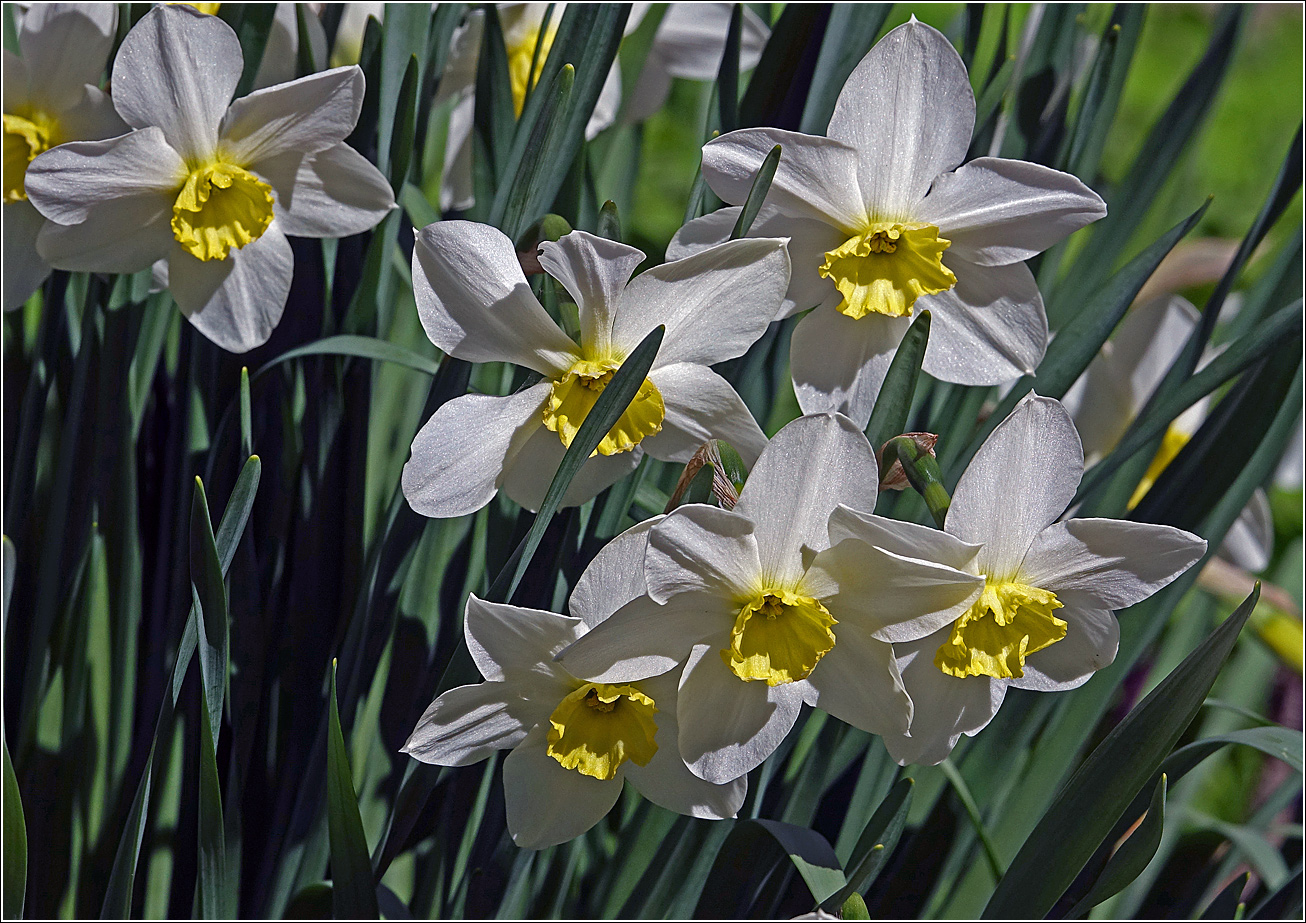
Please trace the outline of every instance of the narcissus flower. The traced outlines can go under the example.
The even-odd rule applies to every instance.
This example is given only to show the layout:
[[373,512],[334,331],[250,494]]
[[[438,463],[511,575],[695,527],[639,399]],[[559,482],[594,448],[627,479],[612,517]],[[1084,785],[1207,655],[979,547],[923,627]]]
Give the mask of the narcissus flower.
[[36,240],[46,221],[28,200],[25,179],[29,164],[45,150],[68,141],[102,139],[128,131],[107,95],[97,89],[111,50],[116,27],[116,6],[109,4],[71,4],[51,3],[35,5],[24,15],[18,37],[20,57],[4,50],[3,120],[4,140],[3,167],[4,273],[3,307],[6,311],[20,306],[50,273],[50,265],[37,253]]
[[486,682],[451,689],[436,699],[426,711],[402,750],[424,762],[456,766],[472,764],[501,749],[511,749],[503,768],[508,827],[516,845],[536,849],[565,842],[589,829],[612,808],[627,778],[647,799],[676,812],[712,820],[736,815],[746,791],[745,779],[717,786],[690,774],[677,752],[677,690],[673,677],[658,677],[631,683],[597,683],[576,678],[553,658],[629,597],[629,576],[640,572],[643,538],[626,535],[604,549],[579,581],[570,605],[577,618],[469,598],[465,622],[466,643]]
[[768,756],[791,728],[804,701],[871,733],[906,734],[913,711],[893,656],[892,643],[922,637],[956,620],[977,596],[983,581],[971,574],[856,541],[830,543],[829,516],[839,505],[870,511],[876,501],[878,478],[875,458],[862,432],[844,416],[827,414],[796,419],[774,437],[754,467],[732,511],[696,504],[682,506],[650,527],[644,566],[647,596],[636,597],[562,655],[561,662],[574,673],[597,682],[622,683],[684,667],[679,676],[679,748],[686,765],[704,779],[720,783],[744,774]]
[[707,366],[742,354],[764,332],[788,282],[789,266],[784,240],[758,239],[732,242],[629,278],[645,257],[638,249],[578,231],[539,246],[540,265],[563,285],[578,304],[579,343],[562,331],[532,294],[510,239],[492,227],[462,220],[432,224],[418,232],[413,258],[413,280],[419,316],[430,339],[449,355],[474,362],[507,361],[540,373],[545,379],[510,396],[464,395],[442,406],[416,436],[402,479],[404,494],[415,511],[437,518],[471,513],[488,503],[499,488],[524,507],[537,510],[569,444],[616,369],[654,327],[665,324],[666,332],[654,364],[634,400],[572,482],[563,503],[580,504],[636,467],[644,451],[659,459],[686,462],[708,438],[726,439],[751,464],[766,443],[765,437],[734,389]]
[[1115,658],[1120,628],[1112,611],[1141,602],[1174,580],[1203,556],[1207,542],[1195,535],[1163,525],[1090,518],[1057,521],[1074,496],[1084,468],[1081,442],[1068,413],[1057,400],[1033,396],[1024,399],[981,447],[958,483],[943,532],[844,511],[832,516],[831,532],[856,536],[885,548],[910,547],[917,555],[983,577],[983,589],[976,601],[953,623],[924,638],[894,644],[895,658],[916,708],[909,735],[885,735],[889,751],[898,762],[937,763],[946,758],[962,733],[973,735],[989,723],[1011,687],[1053,692],[1078,687]]
[[362,105],[364,77],[357,67],[338,68],[252,93],[231,103],[244,63],[237,35],[222,21],[180,4],[151,9],[124,39],[112,70],[113,104],[132,132],[111,140],[65,144],[38,157],[28,169],[28,194],[35,207],[50,220],[38,238],[38,251],[59,268],[105,272],[134,272],[153,265],[189,321],[213,342],[235,353],[265,343],[284,309],[294,267],[287,236],[340,237],[372,228],[394,205],[392,190],[376,168],[342,141],[353,129]]
[[[986,157],[963,164],[975,123],[975,103],[963,61],[939,31],[913,20],[882,38],[855,69],[839,95],[826,138],[767,128],[735,130],[708,143],[703,150],[703,176],[725,202],[742,206],[764,157],[776,144],[783,146],[779,166],[753,233],[790,235],[794,269],[784,314],[815,308],[794,330],[790,363],[799,402],[804,411],[840,410],[864,425],[893,354],[917,310],[929,309],[934,317],[923,369],[940,380],[975,385],[997,384],[1033,371],[1046,349],[1047,323],[1038,287],[1023,261],[1106,213],[1102,200],[1075,177],[1034,163]],[[739,209],[727,208],[692,222],[680,231],[669,252],[672,259],[729,234]]]

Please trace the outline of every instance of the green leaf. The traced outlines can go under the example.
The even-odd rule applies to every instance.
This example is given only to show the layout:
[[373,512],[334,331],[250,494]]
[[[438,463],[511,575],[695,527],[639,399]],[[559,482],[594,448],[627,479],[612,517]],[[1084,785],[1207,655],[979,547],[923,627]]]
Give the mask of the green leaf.
[[242,452],[248,457],[252,455],[252,412],[250,392],[250,381],[247,367],[242,366],[241,370],[239,399],[240,411],[241,441]]
[[984,910],[984,918],[1046,916],[1138,792],[1157,769],[1197,713],[1259,597],[1259,584],[1250,597],[1114,728],[1069,779],[1015,857]]
[[2,582],[2,601],[0,601],[0,634],[2,636],[7,625],[7,618],[13,589],[16,570],[16,550],[11,540],[6,534],[0,538],[0,567],[3,571]]
[[847,883],[824,904],[828,907],[842,906],[854,896],[858,896],[872,885],[895,848],[906,824],[915,782],[910,778],[903,778],[894,784],[863,830],[851,854],[848,864]]
[[[739,125],[745,127],[772,124],[792,94],[796,97],[806,85],[803,63],[810,46],[823,40],[830,11],[816,4],[787,4],[772,26],[771,34],[739,106]],[[795,108],[800,100],[794,98]]]
[[620,242],[623,240],[622,227],[617,205],[613,200],[606,200],[600,210],[598,226],[597,227],[598,235],[607,239]]
[[872,46],[891,10],[891,4],[850,3],[833,6],[812,77],[800,125],[802,133],[824,135],[827,129],[838,95],[852,71]]
[[1003,872],[1003,866],[978,808],[967,784],[950,759],[946,759],[939,765],[959,798],[983,847],[987,862],[995,880],[1001,879]]
[[409,182],[404,184],[398,198],[398,202],[407,214],[412,225],[419,230],[440,220],[440,215],[427,199],[421,189]]
[[336,680],[336,666],[333,660],[330,693],[330,723],[328,745],[327,803],[332,881],[332,900],[335,917],[341,919],[379,919],[375,881],[353,782],[348,750],[343,737],[337,703]]
[[325,338],[288,351],[269,361],[254,374],[251,381],[257,381],[270,369],[293,359],[317,355],[351,356],[396,363],[433,376],[439,369],[440,363],[402,346],[372,337],[353,335],[338,335]]
[[390,142],[389,170],[389,181],[393,189],[402,189],[407,180],[416,136],[417,98],[420,70],[417,55],[411,55],[405,68],[397,100],[396,116],[398,120]]
[[132,898],[138,859],[146,828],[147,808],[149,803],[157,738],[157,733],[148,755],[145,770],[132,802],[113,862],[101,912],[101,919],[112,920],[124,920],[130,917]]
[[1250,879],[1251,872],[1245,872],[1237,877],[1220,891],[1207,906],[1199,919],[1230,920],[1238,918],[1238,910],[1242,903],[1241,896]]
[[296,56],[296,72],[298,77],[311,75],[325,69],[326,62],[317,60],[314,54],[313,44],[310,39],[310,33],[307,17],[315,15],[307,6],[301,3],[296,3],[296,37],[297,41]]
[[1303,773],[1303,736],[1301,731],[1274,725],[1232,731],[1203,738],[1174,751],[1163,763],[1162,770],[1177,780],[1208,757],[1229,745],[1238,745],[1250,747],[1282,761],[1299,773]]
[[781,822],[761,819],[750,819],[736,823],[716,857],[694,914],[696,918],[734,918],[766,911],[758,905],[762,887],[775,884],[774,869],[787,857],[803,878],[816,903],[823,902],[845,885],[845,878],[833,849],[821,834],[807,828]]
[[227,4],[219,8],[217,15],[235,30],[240,45],[244,63],[243,71],[234,95],[238,98],[249,94],[253,88],[254,80],[260,67],[276,11],[276,3],[252,3],[248,4]]
[[[235,912],[234,888],[229,888],[222,800],[216,762],[215,739],[210,730],[210,722],[200,721],[198,841],[198,889],[200,913],[203,919],[229,919]],[[206,688],[201,684],[201,701],[202,711],[211,713]]]
[[530,530],[498,576],[488,594],[488,598],[497,601],[510,601],[570,483],[607,433],[625,411],[645,379],[655,359],[666,329],[659,325],[650,332],[620,366],[585,419],[561,461]]
[[1097,174],[1102,152],[1112,123],[1119,108],[1121,96],[1146,15],[1146,7],[1140,4],[1117,4],[1103,37],[1080,105],[1063,168],[1077,176],[1091,178]]
[[723,53],[718,70],[716,85],[720,130],[723,134],[739,127],[739,102],[740,48],[743,7],[737,3],[733,5]]
[[0,741],[3,753],[3,914],[6,919],[15,920],[21,918],[24,906],[27,871],[27,834],[21,794],[6,742]]
[[1163,832],[1167,781],[1167,777],[1163,772],[1154,790],[1149,808],[1142,821],[1116,850],[1089,891],[1066,916],[1073,918],[1079,916],[1098,904],[1121,891],[1136,879],[1151,861],[1160,845]]
[[775,145],[767,155],[758,169],[745,202],[730,236],[730,240],[736,240],[747,236],[770,188],[782,154],[781,145]]
[[197,622],[202,680],[208,709],[211,739],[216,742],[221,727],[225,689],[228,670],[228,607],[222,567],[216,546],[202,481],[196,476],[191,513],[189,558],[194,600],[200,614]]
[[842,904],[838,915],[845,920],[871,920],[870,914],[860,893],[853,892]]
[[877,452],[889,439],[906,431],[909,415],[929,336],[931,317],[929,310],[923,310],[915,318],[898,347],[892,360],[870,416],[866,431],[867,437],[873,449]]
[[[393,158],[398,154],[405,158],[411,157],[413,146],[411,133],[405,143],[403,136],[405,130],[412,131],[410,119],[415,119],[415,105],[417,83],[427,52],[427,36],[431,18],[431,9],[423,4],[395,3],[386,6],[381,50],[377,118],[377,167],[391,179],[392,188],[399,189],[408,171],[397,171]],[[411,87],[408,73],[412,70]],[[411,95],[405,98],[406,89]]]

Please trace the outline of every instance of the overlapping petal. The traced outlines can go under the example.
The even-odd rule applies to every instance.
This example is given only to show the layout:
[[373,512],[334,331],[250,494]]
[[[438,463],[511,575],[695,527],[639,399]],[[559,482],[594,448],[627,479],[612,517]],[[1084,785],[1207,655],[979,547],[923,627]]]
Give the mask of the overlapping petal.
[[504,760],[503,779],[509,831],[516,846],[528,849],[541,849],[568,841],[590,829],[611,810],[621,793],[623,778],[620,769],[617,778],[602,781],[565,768],[547,753],[547,728],[537,725]]
[[61,145],[37,156],[28,167],[25,183],[30,201],[46,218],[64,225],[75,225],[86,221],[92,209],[99,205],[129,199],[149,198],[157,208],[170,211],[186,172],[184,161],[167,142],[161,129],[150,127],[107,140],[74,142]]
[[[500,481],[500,487],[508,497],[528,510],[539,509],[566,452],[556,433],[540,426],[508,460]],[[596,455],[587,460],[573,478],[563,496],[562,507],[579,505],[636,469],[643,457],[643,450],[637,446],[634,450],[608,456]]]
[[1030,655],[1025,664],[1023,677],[1006,681],[1012,687],[1046,692],[1061,691],[1076,688],[1089,680],[1096,671],[1111,664],[1118,650],[1120,629],[1116,617],[1108,610],[1068,606],[1057,613],[1067,622],[1067,634],[1062,640]]
[[666,602],[681,593],[702,593],[728,600],[748,595],[757,589],[758,576],[762,571],[758,543],[755,535],[756,521],[738,510],[730,511],[701,504],[690,504],[677,508],[650,531],[645,571],[649,594],[658,603]]
[[894,354],[911,323],[910,318],[864,318],[856,321],[829,305],[818,308],[799,321],[791,340],[790,367],[798,403],[804,413],[839,412],[865,428]]
[[291,153],[260,164],[260,170],[277,192],[277,220],[282,232],[290,236],[317,238],[341,237],[360,233],[375,226],[395,207],[393,192],[384,178],[370,162],[347,144],[339,143],[306,157]]
[[688,462],[703,443],[713,438],[724,439],[737,450],[746,465],[754,463],[767,443],[766,437],[739,395],[726,381],[706,366],[692,363],[679,363],[657,368],[650,372],[649,379],[661,393],[665,408],[665,416],[659,433],[642,441],[641,445],[655,457],[680,463]]
[[497,750],[514,747],[526,736],[527,728],[509,712],[509,699],[514,697],[503,682],[487,682],[451,689],[434,700],[426,709],[401,751],[421,761],[440,765],[465,766],[489,757]]
[[580,319],[582,340],[599,355],[606,355],[610,350],[613,324],[627,283],[636,268],[646,258],[643,252],[620,242],[608,240],[582,231],[564,235],[558,242],[542,241],[539,247],[539,264],[565,287],[576,302]]
[[308,155],[322,151],[342,141],[352,131],[361,111],[364,92],[364,76],[357,66],[336,68],[256,91],[232,103],[222,120],[221,136],[224,148],[235,161],[257,168],[259,162],[290,152]]
[[[867,732],[885,735],[906,734],[913,712],[913,704],[905,688],[894,658],[893,645],[842,623],[835,627],[836,644],[822,659],[807,682],[815,692],[813,704],[842,721]],[[840,605],[840,613],[846,611],[846,606]]]
[[569,601],[569,611],[583,620],[588,628],[593,629],[628,602],[645,593],[647,589],[643,573],[649,530],[661,520],[662,516],[656,516],[631,527],[615,537],[602,548],[576,582]]
[[30,203],[20,202],[3,204],[3,217],[5,231],[3,238],[3,309],[7,311],[19,308],[50,274],[51,267],[36,251],[36,240],[45,220]]
[[719,647],[727,643],[730,624],[737,610],[716,594],[699,591],[686,591],[676,595],[665,604],[656,603],[646,595],[632,599],[560,655],[559,661],[573,675],[598,682],[625,683],[667,673],[685,662],[695,644],[710,643]]

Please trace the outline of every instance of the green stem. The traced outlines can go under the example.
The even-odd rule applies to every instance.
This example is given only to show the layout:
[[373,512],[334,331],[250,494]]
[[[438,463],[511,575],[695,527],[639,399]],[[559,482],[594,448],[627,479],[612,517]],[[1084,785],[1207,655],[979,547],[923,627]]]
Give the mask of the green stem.
[[894,454],[901,463],[910,484],[924,499],[937,526],[943,529],[951,499],[944,485],[941,472],[934,455],[923,449],[911,436],[903,435],[890,440],[886,448]]

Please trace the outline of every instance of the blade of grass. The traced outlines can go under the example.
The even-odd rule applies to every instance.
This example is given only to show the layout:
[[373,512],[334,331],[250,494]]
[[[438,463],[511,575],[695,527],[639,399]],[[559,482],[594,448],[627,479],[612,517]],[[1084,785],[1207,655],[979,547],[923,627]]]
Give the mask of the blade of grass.
[[336,680],[336,666],[333,660],[331,676],[327,806],[332,878],[332,901],[335,917],[345,919],[380,919],[373,871],[352,778],[348,751],[343,736],[337,703]]

